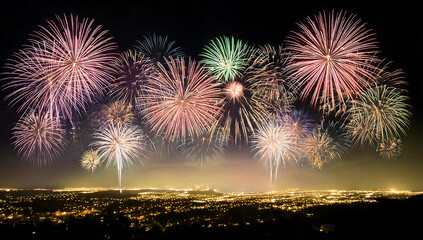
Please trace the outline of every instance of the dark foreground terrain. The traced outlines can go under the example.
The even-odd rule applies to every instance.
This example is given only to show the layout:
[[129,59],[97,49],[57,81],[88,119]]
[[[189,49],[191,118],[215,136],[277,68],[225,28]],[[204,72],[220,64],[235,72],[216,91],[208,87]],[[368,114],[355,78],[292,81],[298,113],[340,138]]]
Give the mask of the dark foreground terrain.
[[252,194],[223,194],[216,192],[197,192],[127,191],[120,195],[116,191],[104,192],[63,192],[41,191],[36,193],[26,191],[0,192],[0,239],[187,239],[421,239],[423,235],[423,194],[389,194],[366,192],[311,192]]

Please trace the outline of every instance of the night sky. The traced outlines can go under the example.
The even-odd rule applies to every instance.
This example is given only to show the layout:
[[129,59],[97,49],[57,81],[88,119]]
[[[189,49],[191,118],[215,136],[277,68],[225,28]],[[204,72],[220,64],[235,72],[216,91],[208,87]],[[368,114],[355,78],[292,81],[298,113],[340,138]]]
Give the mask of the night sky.
[[[296,24],[321,11],[342,10],[356,14],[375,32],[381,52],[380,57],[392,61],[391,70],[401,69],[405,71],[413,114],[407,136],[403,138],[403,153],[398,160],[383,160],[374,153],[367,151],[355,150],[336,163],[321,171],[306,169],[293,169],[281,171],[276,187],[280,189],[289,188],[331,188],[364,189],[391,188],[415,190],[423,190],[423,116],[422,99],[423,85],[422,65],[423,27],[422,22],[423,4],[416,1],[412,4],[405,1],[385,1],[378,3],[370,1],[276,1],[260,1],[236,3],[231,1],[195,1],[197,3],[173,1],[166,2],[156,1],[136,1],[132,2],[116,1],[3,1],[0,5],[0,49],[0,66],[4,65],[5,61],[27,41],[28,36],[48,19],[54,19],[56,14],[72,14],[95,19],[95,24],[107,29],[119,46],[119,52],[131,48],[145,35],[159,34],[167,35],[179,45],[190,56],[197,59],[202,47],[212,38],[222,35],[234,36],[255,45],[268,43],[275,45],[282,43],[292,30],[297,30]],[[93,173],[83,171],[79,166],[79,156],[71,150],[51,165],[43,168],[29,165],[17,157],[10,144],[10,131],[19,116],[3,99],[0,104],[0,187],[116,187],[116,168],[102,169]],[[155,163],[124,170],[123,185],[127,187],[187,187],[191,184],[213,184],[219,189],[230,191],[249,190],[268,190],[268,181],[265,170],[257,162],[243,159],[233,159],[225,163],[220,163],[208,169],[201,169],[189,164],[172,161],[168,163]],[[0,96],[4,98],[4,91]]]

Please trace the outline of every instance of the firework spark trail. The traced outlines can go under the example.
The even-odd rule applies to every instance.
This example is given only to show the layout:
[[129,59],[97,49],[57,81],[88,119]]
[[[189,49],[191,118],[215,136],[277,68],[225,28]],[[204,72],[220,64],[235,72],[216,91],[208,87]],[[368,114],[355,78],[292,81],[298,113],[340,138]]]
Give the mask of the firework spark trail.
[[173,159],[178,157],[180,156],[175,154],[178,153],[178,147],[181,143],[177,141],[173,141],[170,139],[163,136],[166,134],[162,133],[150,132],[150,133],[147,139],[150,150],[148,153],[148,157],[146,158],[153,159],[162,160]]
[[277,49],[270,45],[264,45],[253,50],[251,55],[252,62],[246,71],[251,75],[250,82],[251,80],[251,89],[254,89],[254,93],[260,98],[263,98],[271,107],[272,112],[279,113],[288,111],[296,99],[296,87],[292,83],[292,81],[287,81],[285,74],[285,68],[289,58],[287,52],[283,50],[282,46],[280,44]]
[[280,119],[282,125],[288,129],[292,134],[296,140],[297,145],[299,144],[310,134],[314,127],[314,123],[312,119],[310,117],[308,113],[303,110],[292,109],[289,113],[287,113],[282,115]]
[[348,151],[350,144],[347,133],[343,126],[337,123],[332,121],[328,121],[319,125],[316,125],[312,132],[305,139],[302,144],[303,151],[304,155],[311,167],[319,169],[322,169],[324,165],[328,164],[328,163],[341,158],[341,155]]
[[392,140],[398,138],[401,134],[405,134],[405,130],[409,125],[409,118],[411,114],[409,110],[409,105],[405,102],[408,98],[402,94],[405,91],[396,88],[383,85],[381,86],[371,87],[361,94],[360,94],[358,99],[352,101],[352,104],[347,113],[348,129],[354,143],[362,145],[366,143],[372,145],[376,145],[383,141]]
[[180,47],[175,47],[175,41],[170,41],[167,36],[165,37],[158,35],[153,34],[152,36],[144,36],[144,41],[138,41],[138,46],[134,46],[144,55],[151,59],[156,63],[161,62],[159,63],[165,64],[165,60],[170,57],[176,58],[177,57],[184,57],[185,55]]
[[258,127],[269,115],[269,102],[259,94],[255,94],[260,84],[257,84],[257,69],[250,67],[254,65],[256,57],[254,54],[247,53],[248,59],[243,61],[243,65],[232,80],[221,79],[222,94],[221,103],[223,112],[218,120],[218,124],[223,128],[223,136],[228,140],[232,138],[234,144],[245,142],[248,144],[249,134],[254,132],[254,129]]
[[233,138],[235,144],[242,142],[248,142],[249,134],[250,133],[254,132],[254,128],[258,127],[269,116],[268,105],[263,100],[256,95],[255,96],[249,86],[249,82],[239,79],[241,81],[232,81],[227,83],[223,89],[222,107],[223,111],[218,120],[219,124],[223,127],[224,137],[228,139]]
[[230,38],[225,36],[221,36],[211,40],[209,44],[205,46],[203,52],[200,56],[204,57],[203,61],[207,69],[209,69],[212,75],[216,76],[217,79],[226,82],[233,80],[242,73],[245,68],[251,53],[251,47],[249,47],[247,43],[244,43],[240,40],[235,40],[234,36]]
[[321,123],[326,134],[333,140],[333,144],[335,145],[337,153],[338,153],[339,157],[344,154],[348,152],[351,146],[351,141],[349,138],[348,130],[347,130],[346,126],[345,126],[339,122],[337,122],[330,120],[326,120]]
[[16,90],[6,97],[12,99],[12,103],[22,102],[21,111],[36,106],[37,109],[48,109],[51,114],[62,115],[72,120],[72,111],[80,112],[80,109],[84,111],[87,103],[91,103],[97,98],[102,96],[105,88],[112,79],[111,75],[112,69],[110,64],[116,56],[113,52],[116,48],[115,44],[111,42],[111,38],[105,36],[108,31],[102,31],[100,26],[94,27],[93,20],[84,19],[80,22],[78,18],[71,15],[69,21],[66,15],[62,18],[57,15],[57,22],[47,20],[47,27],[40,26],[41,30],[35,32],[29,40],[30,44],[20,50],[6,66],[8,70],[6,80],[10,81],[5,87]]
[[375,86],[379,86],[384,85],[390,87],[394,87],[399,88],[404,86],[408,84],[405,80],[405,74],[402,69],[398,69],[393,71],[389,71],[389,67],[391,63],[392,62],[387,62],[382,60],[377,69],[375,69],[373,74],[373,78],[370,82],[373,87]]
[[287,49],[293,53],[292,59],[287,66],[287,72],[291,80],[302,89],[299,96],[303,99],[311,96],[311,102],[314,106],[319,103],[324,105],[330,104],[331,108],[335,108],[337,101],[343,104],[345,99],[352,99],[355,94],[363,91],[368,79],[372,79],[372,74],[376,66],[373,64],[379,61],[376,56],[378,50],[373,33],[365,28],[365,24],[362,24],[360,20],[356,20],[354,15],[347,16],[345,12],[341,12],[337,14],[333,12],[327,15],[324,11],[313,18],[307,18],[308,25],[302,23],[298,24],[300,28],[300,32],[294,32],[287,41]]
[[198,136],[190,138],[188,141],[180,146],[188,159],[194,162],[198,161],[202,166],[206,166],[210,165],[215,161],[223,158],[227,144],[226,138],[222,137],[224,131],[219,127],[212,127],[206,132]]
[[255,157],[258,157],[265,167],[269,167],[270,178],[271,182],[275,181],[277,177],[277,172],[281,164],[285,167],[287,162],[297,158],[298,151],[294,144],[296,140],[289,129],[281,125],[280,121],[276,119],[269,119],[262,126],[258,128],[252,140],[253,148],[252,150],[256,152]]
[[170,60],[166,60],[167,66],[158,63],[158,74],[146,85],[146,107],[143,112],[147,120],[153,131],[159,132],[163,132],[165,136],[173,140],[178,139],[183,141],[189,136],[197,136],[208,130],[215,121],[221,110],[219,104],[219,91],[218,84],[214,82],[214,77],[208,75],[208,71],[205,70],[202,65],[194,61],[189,60],[187,66],[184,59],[180,58],[170,58]]
[[107,165],[116,164],[118,172],[119,189],[122,193],[121,177],[123,168],[128,165],[131,165],[135,159],[139,159],[144,149],[144,138],[140,129],[136,126],[117,124],[118,125],[108,124],[94,134],[94,141],[91,145],[98,152],[99,156],[102,161],[107,161]]
[[100,159],[98,155],[97,151],[92,150],[88,150],[82,155],[81,162],[81,167],[84,169],[89,170],[93,172],[98,166],[100,163]]
[[111,93],[115,99],[123,100],[135,107],[140,107],[141,109],[145,107],[145,105],[142,100],[145,93],[145,84],[151,79],[155,73],[155,70],[153,62],[139,51],[129,50],[120,55],[113,64],[115,71],[113,74],[115,78],[110,87],[111,89]]
[[13,88],[13,92],[7,95],[5,99],[10,100],[10,105],[15,105],[19,103],[18,111],[28,112],[34,109],[40,109],[51,114],[57,115],[72,116],[72,111],[71,107],[79,113],[79,109],[75,106],[73,106],[71,101],[65,93],[59,82],[55,80],[54,72],[57,67],[57,63],[42,61],[49,56],[45,44],[35,44],[13,54],[14,58],[4,66],[8,69],[7,76],[3,79],[9,82],[4,85],[5,89]]
[[381,144],[380,142],[376,150],[381,156],[387,159],[394,159],[400,155],[401,153],[401,140],[399,139],[394,139],[390,140],[382,141]]
[[305,152],[305,156],[311,166],[315,168],[321,169],[323,166],[337,157],[337,153],[335,147],[332,143],[333,141],[328,134],[321,130],[317,128],[312,131],[312,132],[305,140],[303,144],[303,151]]
[[66,144],[65,135],[65,131],[62,127],[60,122],[55,118],[51,118],[49,113],[41,114],[34,111],[30,111],[22,116],[21,118],[13,129],[12,136],[14,148],[17,150],[18,155],[20,155],[29,162],[39,165],[49,164],[53,159],[59,156],[64,150]]
[[104,124],[113,124],[115,125],[120,124],[122,125],[127,124],[131,124],[134,120],[134,115],[132,111],[132,106],[125,101],[121,100],[120,101],[116,101],[103,106],[103,108],[100,112],[97,119],[95,119],[99,124],[100,126]]

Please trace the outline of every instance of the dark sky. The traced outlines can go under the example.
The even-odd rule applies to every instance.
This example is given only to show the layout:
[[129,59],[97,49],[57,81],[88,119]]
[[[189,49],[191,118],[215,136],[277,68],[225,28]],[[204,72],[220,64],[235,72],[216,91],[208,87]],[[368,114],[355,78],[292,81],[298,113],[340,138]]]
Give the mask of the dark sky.
[[[320,11],[342,10],[356,14],[374,30],[382,52],[381,57],[394,62],[392,65],[393,69],[400,68],[405,71],[409,85],[410,103],[413,107],[412,124],[408,135],[404,140],[404,151],[408,151],[402,165],[398,162],[392,163],[392,169],[388,167],[382,171],[391,171],[398,168],[398,163],[404,171],[399,176],[407,175],[407,163],[415,171],[423,170],[423,163],[419,165],[422,154],[422,103],[423,77],[422,73],[423,45],[423,28],[422,21],[423,7],[421,1],[317,1],[245,1],[241,2],[227,1],[167,1],[136,1],[132,2],[118,1],[16,1],[0,2],[0,65],[24,44],[31,32],[38,29],[36,25],[44,25],[46,19],[53,19],[55,14],[71,13],[83,17],[95,18],[96,24],[101,24],[104,29],[108,29],[122,51],[130,48],[144,35],[158,34],[167,35],[181,46],[188,55],[197,58],[202,48],[211,38],[221,35],[232,35],[254,44],[278,44],[283,42],[291,30],[295,30],[297,22],[304,21],[307,16],[316,14]],[[54,165],[43,169],[28,166],[22,161],[18,161],[10,145],[10,130],[19,117],[14,110],[9,108],[4,101],[0,101],[0,187],[8,185],[21,186],[65,186],[64,179],[73,179],[72,176],[88,177],[80,172],[76,156],[69,155]],[[340,170],[340,175],[350,164],[363,166],[362,171],[366,171],[366,164],[350,158],[350,162]],[[109,171],[105,176],[115,179],[115,172]],[[77,180],[75,185],[82,185]],[[407,182],[414,182],[412,178]],[[140,170],[147,174],[146,170]]]

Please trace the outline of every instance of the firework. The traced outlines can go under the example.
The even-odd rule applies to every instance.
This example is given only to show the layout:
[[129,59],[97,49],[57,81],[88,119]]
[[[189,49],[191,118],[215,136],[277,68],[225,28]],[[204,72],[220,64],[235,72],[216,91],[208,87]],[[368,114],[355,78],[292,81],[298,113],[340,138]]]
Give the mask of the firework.
[[6,97],[11,99],[12,104],[22,102],[19,110],[26,110],[32,108],[47,110],[57,115],[63,114],[71,119],[72,110],[76,111],[85,110],[85,105],[92,102],[98,97],[102,96],[104,88],[109,84],[112,69],[110,63],[114,58],[113,51],[116,47],[106,35],[107,31],[102,31],[100,26],[94,27],[93,20],[84,19],[80,22],[78,18],[71,15],[69,20],[65,15],[62,19],[57,15],[57,22],[47,20],[47,26],[34,33],[29,41],[31,45],[25,47],[14,55],[14,59],[5,65],[8,70],[6,79],[10,82],[5,86],[15,90]]
[[364,93],[360,94],[358,99],[352,101],[351,107],[348,111],[348,129],[354,143],[362,145],[368,143],[372,145],[376,145],[381,142],[398,138],[401,134],[405,134],[405,130],[408,126],[411,113],[408,109],[409,105],[406,103],[407,97],[402,95],[403,91],[399,89],[383,85],[374,87],[368,88]]
[[[370,143],[375,142],[377,138],[374,134],[372,123],[366,119],[367,117],[362,114],[354,116],[353,118],[352,114],[347,117],[349,121],[347,124],[348,131],[350,135],[350,139],[351,139],[354,145],[359,145],[363,147],[365,143]],[[351,112],[352,108],[348,111]]]
[[203,53],[199,55],[205,58],[203,61],[206,67],[210,70],[212,75],[216,76],[216,78],[225,82],[233,80],[245,69],[251,50],[247,43],[243,43],[241,40],[237,40],[233,37],[230,38],[225,36],[222,36],[210,41],[210,43],[204,47]]
[[303,150],[306,154],[305,156],[311,166],[320,169],[324,166],[323,165],[336,158],[337,154],[335,148],[336,147],[332,144],[332,140],[326,133],[316,129],[307,137],[303,143]]
[[93,172],[98,166],[100,163],[100,159],[98,155],[97,151],[91,150],[89,150],[85,152],[84,153],[81,160],[81,167],[84,169],[89,170]]
[[294,86],[291,85],[292,81],[287,81],[284,73],[285,71],[285,67],[288,61],[288,55],[280,45],[277,49],[270,45],[265,45],[253,50],[252,57],[253,61],[246,71],[252,72],[250,81],[252,81],[251,87],[259,98],[263,98],[272,108],[274,112],[279,113],[288,111],[296,99],[295,92],[296,91]]
[[118,125],[111,124],[106,125],[93,135],[94,141],[92,144],[93,148],[98,152],[99,156],[102,161],[107,161],[107,165],[116,164],[118,172],[119,189],[122,193],[121,180],[121,174],[124,167],[132,164],[134,160],[139,159],[143,149],[144,149],[144,138],[140,129],[134,126],[117,124]]
[[388,71],[389,65],[392,63],[390,62],[385,63],[383,60],[380,65],[374,72],[372,81],[369,82],[371,82],[373,86],[378,86],[383,85],[391,87],[396,87],[398,88],[407,84],[405,80],[405,73],[400,69],[392,71]]
[[294,32],[287,41],[287,49],[293,53],[291,60],[287,66],[287,72],[294,84],[301,88],[300,97],[305,98],[311,96],[311,101],[313,105],[319,104],[330,104],[331,108],[335,108],[337,100],[343,104],[345,98],[349,99],[353,98],[354,94],[362,92],[367,83],[367,79],[372,79],[372,74],[376,68],[373,64],[379,60],[375,57],[378,51],[374,35],[370,30],[366,29],[364,24],[353,15],[348,16],[344,11],[337,14],[333,12],[327,15],[323,12],[313,18],[307,18],[308,25],[303,23],[298,24],[300,28],[300,32]]
[[205,165],[209,165],[216,160],[223,159],[227,142],[222,136],[223,133],[221,128],[211,128],[209,131],[205,132],[199,136],[193,137],[185,144],[181,145],[188,159],[194,162],[200,162],[201,166]]
[[153,62],[138,51],[128,50],[120,55],[120,57],[115,61],[114,66],[115,70],[114,74],[115,78],[111,86],[111,92],[115,97],[116,99],[123,100],[133,106],[138,107],[143,107],[142,95],[145,95],[145,85],[152,77],[155,72]]
[[70,109],[71,101],[65,93],[59,81],[53,80],[51,72],[56,69],[56,63],[43,61],[50,56],[46,48],[45,44],[35,44],[14,54],[14,59],[11,59],[9,63],[6,63],[5,67],[8,71],[4,80],[9,81],[5,85],[5,89],[12,88],[14,91],[7,95],[5,99],[10,99],[10,105],[20,104],[17,110],[27,112],[32,109],[41,109],[41,111],[47,111],[52,115],[72,116],[72,110],[79,111],[79,108]]
[[334,145],[339,157],[347,152],[351,146],[351,141],[349,138],[348,130],[347,129],[343,124],[329,120],[330,121],[324,121],[322,124],[324,130],[327,135],[331,138],[333,142],[331,143]]
[[304,111],[302,110],[298,110],[294,109],[289,112],[289,113],[282,115],[281,119],[281,124],[289,131],[290,131],[293,136],[296,140],[297,145],[301,143],[311,132],[313,130],[314,126],[313,122],[309,115]]
[[215,121],[217,116],[220,112],[219,99],[219,90],[218,86],[214,81],[214,77],[208,75],[208,71],[205,70],[202,65],[190,60],[187,66],[183,58],[171,59],[167,61],[167,67],[159,63],[157,76],[150,81],[146,87],[146,107],[143,112],[147,120],[153,131],[159,132],[165,132],[165,138],[185,140],[187,136],[197,136],[207,130]]
[[224,91],[227,97],[232,101],[239,101],[243,96],[244,98],[244,87],[240,82],[236,81],[232,82],[231,82],[225,87]]
[[148,142],[150,147],[150,151],[147,153],[150,154],[146,157],[149,159],[153,159],[167,161],[170,159],[175,159],[180,157],[180,152],[178,151],[178,147],[181,143],[165,137],[165,134],[163,133],[150,132],[149,136],[148,137]]
[[165,59],[169,57],[182,57],[185,55],[180,47],[175,47],[175,41],[169,41],[167,36],[165,37],[158,35],[153,34],[153,35],[148,37],[144,36],[144,41],[138,41],[139,45],[135,46],[140,52],[151,59],[155,62],[165,63]]
[[223,85],[222,98],[222,107],[223,111],[218,121],[223,128],[223,133],[225,138],[233,137],[235,144],[241,141],[248,142],[248,137],[249,133],[254,132],[254,128],[258,127],[269,115],[268,106],[264,100],[257,95],[254,94],[254,90],[251,87],[251,81],[248,81],[248,77],[246,74],[245,77],[238,78],[237,80],[229,82]]
[[39,165],[43,165],[49,163],[63,152],[66,144],[65,137],[65,132],[60,123],[56,118],[51,118],[49,114],[42,114],[32,111],[21,117],[21,118],[13,129],[12,136],[14,148],[16,149],[18,154],[28,161]]
[[398,157],[401,153],[401,140],[399,139],[392,139],[394,140],[389,140],[383,141],[379,144],[376,151],[383,157],[387,159],[392,159]]
[[90,114],[87,118],[83,118],[82,120],[75,123],[69,131],[70,135],[70,146],[73,150],[73,154],[76,155],[82,156],[87,149],[87,147],[92,140],[92,136],[94,131],[98,129],[104,124],[97,120],[99,115]]
[[342,126],[336,123],[330,121],[327,125],[322,124],[316,126],[314,130],[307,136],[302,144],[304,155],[310,165],[315,168],[320,169],[326,164],[337,159],[340,159],[341,155],[347,151],[350,144],[346,132]]
[[98,125],[108,124],[112,124],[116,125],[121,124],[121,125],[128,124],[132,123],[134,119],[134,115],[132,111],[132,106],[125,101],[122,100],[114,102],[108,104],[104,106],[97,119],[94,119],[101,124]]
[[283,127],[280,123],[281,122],[274,119],[270,119],[263,124],[256,132],[253,138],[252,145],[253,143],[253,149],[256,153],[255,155],[265,166],[269,168],[270,178],[272,182],[276,180],[277,176],[277,171],[281,165],[286,166],[286,162],[295,159],[298,152],[295,146],[295,139],[291,132],[288,128]]

